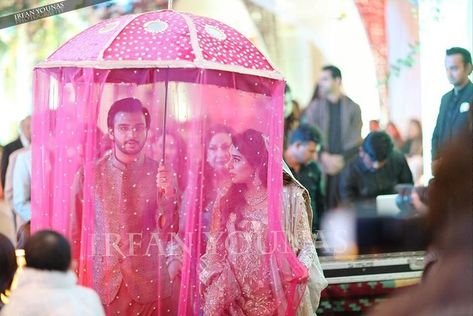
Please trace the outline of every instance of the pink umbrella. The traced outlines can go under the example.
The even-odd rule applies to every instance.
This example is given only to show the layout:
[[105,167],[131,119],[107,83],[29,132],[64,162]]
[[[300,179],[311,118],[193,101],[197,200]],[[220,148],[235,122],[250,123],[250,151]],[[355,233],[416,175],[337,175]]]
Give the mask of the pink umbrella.
[[207,18],[167,10],[143,14],[125,16],[100,22],[79,34],[67,42],[55,52],[44,62],[37,67],[92,67],[100,69],[135,68],[199,68],[228,71],[282,80],[281,76],[257,48],[244,36],[230,27],[218,21]]
[[274,79],[283,80],[281,76],[259,50],[246,38],[236,30],[216,20],[167,10],[134,15],[128,15],[100,22],[74,37],[63,45],[44,62],[37,67],[92,67],[101,69],[134,68],[157,68],[161,67],[178,68],[199,68],[228,71]]
[[[79,262],[78,275],[81,282],[98,290],[107,313],[173,314],[224,313],[234,308],[245,314],[293,315],[303,292],[307,273],[287,244],[281,224],[283,105],[284,82],[280,74],[251,42],[231,27],[212,19],[166,10],[119,17],[98,23],[71,39],[35,68],[33,130],[32,229],[55,228],[70,238],[74,256]],[[259,236],[264,252],[233,252],[211,236],[221,235],[231,239],[233,226],[246,237],[232,244],[239,249],[254,236]],[[257,220],[247,214],[249,206],[262,214]],[[165,173],[158,172],[158,161],[165,161]],[[156,183],[166,186],[166,190],[157,190]],[[216,253],[209,252],[214,245]]]

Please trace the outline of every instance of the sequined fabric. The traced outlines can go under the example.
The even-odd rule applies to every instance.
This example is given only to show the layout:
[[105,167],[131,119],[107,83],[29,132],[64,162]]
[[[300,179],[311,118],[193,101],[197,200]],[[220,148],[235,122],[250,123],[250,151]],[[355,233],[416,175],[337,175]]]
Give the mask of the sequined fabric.
[[170,281],[166,263],[167,233],[158,229],[156,222],[157,215],[163,212],[162,207],[158,202],[158,196],[156,182],[158,163],[148,158],[142,158],[134,163],[126,165],[118,161],[112,153],[108,153],[97,162],[95,167],[94,202],[95,207],[94,244],[94,286],[101,298],[103,305],[111,304],[120,299],[117,295],[121,287],[127,290],[127,295],[135,302],[142,304],[152,303],[169,297],[171,293]]
[[244,72],[262,76],[267,75],[278,76],[273,67],[261,52],[246,38],[236,30],[216,20],[168,10],[148,12],[137,15],[127,15],[100,22],[81,33],[67,42],[49,57],[43,66],[54,65],[65,63],[85,63],[91,65],[115,63],[140,65],[144,67],[166,63],[177,65],[192,65],[212,69],[239,70]]
[[283,187],[283,219],[285,234],[292,249],[298,256],[299,261],[307,268],[309,276],[309,281],[301,302],[297,311],[297,316],[314,315],[319,305],[322,290],[327,286],[327,282],[324,276],[316,250],[311,233],[310,219],[312,219],[312,210],[309,196],[304,188],[294,181],[288,184]]
[[235,214],[230,214],[227,224],[228,237],[224,240],[215,235],[209,241],[207,251],[202,260],[205,267],[201,274],[201,282],[203,282],[203,310],[205,315],[272,315],[276,313],[277,305],[271,286],[271,277],[268,262],[268,256],[264,255],[268,222],[267,217],[267,205],[263,204],[256,209],[248,206],[241,211],[242,219],[237,222]]

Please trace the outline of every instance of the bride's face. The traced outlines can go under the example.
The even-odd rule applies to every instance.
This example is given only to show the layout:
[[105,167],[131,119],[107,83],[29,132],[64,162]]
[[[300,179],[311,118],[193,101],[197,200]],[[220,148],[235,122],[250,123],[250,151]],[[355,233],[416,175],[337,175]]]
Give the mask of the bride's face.
[[251,182],[253,180],[254,170],[246,159],[236,148],[237,147],[232,146],[230,150],[231,156],[229,167],[229,172],[233,183],[238,184],[242,184]]

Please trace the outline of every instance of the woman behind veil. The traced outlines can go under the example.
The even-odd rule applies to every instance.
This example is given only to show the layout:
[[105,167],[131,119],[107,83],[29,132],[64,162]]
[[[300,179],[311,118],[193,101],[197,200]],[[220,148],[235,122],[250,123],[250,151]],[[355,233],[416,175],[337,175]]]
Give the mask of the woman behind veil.
[[232,137],[231,160],[229,169],[232,185],[224,196],[217,199],[210,226],[210,236],[205,253],[201,260],[201,271],[200,275],[203,315],[280,315],[288,313],[293,305],[297,306],[299,301],[286,296],[294,277],[300,274],[297,263],[293,268],[288,262],[283,260],[291,249],[270,249],[272,235],[268,223],[272,211],[268,206],[268,153],[263,135],[256,130],[250,129]]
[[226,193],[231,183],[230,176],[228,170],[228,165],[230,161],[230,150],[232,143],[232,135],[234,132],[228,127],[224,125],[215,125],[208,129],[206,133],[204,146],[205,156],[203,176],[204,186],[205,188],[203,206],[204,206],[202,220],[202,229],[204,233],[208,232],[212,212],[217,196],[221,196]]

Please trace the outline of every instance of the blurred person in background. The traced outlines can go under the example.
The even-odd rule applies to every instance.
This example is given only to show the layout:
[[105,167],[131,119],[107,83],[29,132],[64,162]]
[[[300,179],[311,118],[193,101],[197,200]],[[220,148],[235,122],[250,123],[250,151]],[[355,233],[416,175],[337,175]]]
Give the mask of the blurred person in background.
[[471,129],[459,134],[455,140],[444,148],[442,154],[442,161],[438,166],[436,174],[429,187],[429,209],[427,216],[429,227],[434,238],[429,251],[425,258],[426,266],[422,282],[415,287],[383,303],[373,310],[372,315],[381,315],[385,316],[396,315],[473,315],[473,255],[472,251],[473,247],[472,176],[472,134]]
[[470,104],[473,100],[473,84],[468,77],[472,72],[472,58],[470,52],[463,48],[457,47],[452,47],[446,51],[445,64],[446,72],[449,82],[453,85],[453,89],[448,92],[442,97],[438,116],[432,139],[432,167],[434,174],[438,164],[436,162],[443,147],[464,129],[468,126],[468,112],[470,108]]
[[15,214],[17,233],[17,246],[23,245],[25,240],[29,237],[29,228],[31,217],[31,179],[32,173],[31,148],[29,148],[24,151],[21,149],[22,152],[18,155],[13,172],[13,210]]
[[[229,172],[229,164],[231,160],[231,155],[232,137],[235,133],[232,129],[224,125],[213,125],[206,132],[204,146],[205,150],[204,157],[203,180],[205,189],[203,195],[202,230],[204,234],[202,242],[202,249],[205,250],[207,239],[211,219],[214,207],[218,204],[217,197],[222,196],[231,187],[231,176]],[[185,215],[181,213],[181,230],[184,231]]]
[[401,134],[399,131],[399,130],[396,125],[392,122],[388,122],[388,123],[385,130],[388,135],[392,138],[395,148],[399,150],[402,148],[403,142]]
[[413,174],[414,181],[417,185],[421,180],[423,169],[423,159],[422,126],[420,121],[416,119],[410,119],[406,139],[401,148],[401,150],[405,155],[410,168]]
[[18,156],[30,148],[31,138],[31,117],[29,116],[20,122],[20,137],[15,141],[9,144],[5,148],[5,152],[2,158],[2,184],[5,204],[3,210],[9,218],[5,220],[9,231],[16,233],[19,227],[27,221],[21,220],[21,217],[17,216],[14,210],[13,195],[13,181],[14,177],[13,172],[16,162]]
[[409,122],[406,139],[401,148],[401,150],[407,157],[418,155],[422,156],[423,152],[422,137],[422,126],[420,121],[416,119],[411,119]]
[[285,92],[284,117],[284,149],[286,149],[288,145],[288,142],[293,131],[298,127],[301,115],[301,111],[299,103],[295,100],[294,100],[292,96],[290,87],[286,83]]
[[369,131],[372,132],[378,131],[381,130],[380,124],[379,120],[370,120],[369,123]]
[[10,157],[11,154],[17,150],[24,147],[28,147],[31,141],[31,116],[27,116],[27,117],[23,119],[20,123],[19,137],[15,140],[4,147],[3,153],[1,159],[1,165],[0,163],[1,173],[0,177],[1,179],[1,186],[4,191],[5,185],[6,175]]
[[286,139],[286,144],[292,133],[299,125],[300,118],[301,112],[300,106],[298,102],[294,100],[290,100],[290,110],[291,110],[290,114],[286,117],[285,118],[284,127],[284,131]]
[[6,297],[6,292],[10,290],[11,285],[17,268],[17,263],[15,253],[15,249],[9,238],[4,235],[0,232],[0,311],[4,305],[3,299]]
[[13,152],[10,156],[6,173],[5,178],[4,197],[13,215],[13,219],[15,230],[18,229],[21,224],[30,219],[22,220],[20,216],[18,216],[14,209],[13,194],[14,196],[14,181],[15,177],[14,172],[17,161],[19,156],[28,151],[30,151],[31,156],[31,152],[28,145],[28,147],[23,147]]
[[12,228],[17,237],[16,244],[17,248],[22,248],[25,240],[29,237],[31,213],[31,147],[24,147],[17,150],[10,155],[6,176],[4,197],[8,210],[12,216],[12,220],[9,220],[9,224]]
[[319,100],[323,98],[323,96],[321,92],[320,86],[319,84],[315,84],[317,85],[315,86],[313,94],[311,98],[311,103],[316,100]]
[[295,178],[301,184],[308,190],[310,196],[311,206],[314,213],[313,220],[310,222],[313,233],[320,228],[320,220],[325,210],[324,203],[324,195],[322,173],[317,163],[318,158],[317,153],[322,141],[320,133],[315,126],[305,124],[301,124],[293,133],[289,141],[289,145],[284,154],[284,159]]
[[373,132],[368,134],[359,150],[359,156],[351,161],[342,173],[340,184],[340,192],[342,200],[347,203],[369,202],[374,200],[378,195],[396,194],[395,186],[399,184],[413,184],[412,175],[406,160],[403,154],[394,149],[393,143],[389,135],[384,132]]
[[[3,152],[3,147],[4,146],[0,145],[0,161],[2,160]],[[1,185],[0,186],[0,199],[3,199],[4,195],[3,194],[3,189]]]
[[323,171],[327,177],[326,186],[326,207],[335,209],[340,201],[339,188],[340,174],[346,163],[352,158],[356,156],[357,150],[362,141],[361,133],[362,125],[361,111],[359,105],[342,93],[342,75],[340,69],[331,65],[323,67],[318,83],[320,98],[314,99],[307,108],[301,120],[304,123],[318,127],[321,131],[322,137],[325,141],[320,156],[320,160]]

